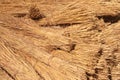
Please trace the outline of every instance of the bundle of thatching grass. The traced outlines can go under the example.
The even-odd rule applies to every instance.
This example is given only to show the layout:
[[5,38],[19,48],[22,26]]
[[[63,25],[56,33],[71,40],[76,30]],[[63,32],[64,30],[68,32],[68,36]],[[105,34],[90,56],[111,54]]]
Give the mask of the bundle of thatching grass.
[[63,8],[63,9],[57,11],[56,10],[54,14],[46,18],[42,19],[39,23],[41,25],[55,25],[70,24],[86,23],[97,21],[95,20],[99,19],[95,16],[99,16],[112,15],[110,16],[118,15],[119,12],[120,14],[120,4],[118,3],[105,2],[95,1],[93,0],[93,2],[81,1],[76,1],[72,2],[64,7]]
[[[81,80],[85,80],[87,78],[82,76],[85,75],[85,74],[84,70],[75,66],[73,66],[66,61],[62,59],[55,57],[47,51],[45,49],[49,44],[51,49],[51,45],[56,46],[60,49],[65,50],[69,50],[69,47],[71,51],[73,45],[69,38],[65,37],[60,34],[53,34],[55,33],[48,30],[40,28],[31,20],[26,20],[13,17],[9,15],[1,14],[0,15],[0,57],[0,70],[2,67],[2,71],[6,72],[11,79],[9,80],[71,80],[69,79],[74,80],[84,78]],[[5,80],[9,79],[4,77],[3,75],[2,78],[0,76],[0,80]],[[52,75],[47,75],[50,74]],[[1,69],[0,72],[1,73]]]

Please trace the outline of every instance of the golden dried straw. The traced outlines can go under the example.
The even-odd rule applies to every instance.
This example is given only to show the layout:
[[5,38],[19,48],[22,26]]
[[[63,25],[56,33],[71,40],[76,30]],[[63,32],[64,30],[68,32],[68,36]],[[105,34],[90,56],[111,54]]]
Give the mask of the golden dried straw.
[[118,14],[119,11],[120,13],[120,5],[116,3],[105,3],[96,1],[90,2],[82,1],[84,2],[79,1],[76,1],[72,2],[64,7],[62,8],[64,9],[56,11],[53,15],[52,15],[48,17],[43,19],[40,21],[39,22],[40,25],[55,25],[70,24],[74,24],[83,23],[87,23],[96,21],[97,17],[96,16],[110,15],[114,15]]

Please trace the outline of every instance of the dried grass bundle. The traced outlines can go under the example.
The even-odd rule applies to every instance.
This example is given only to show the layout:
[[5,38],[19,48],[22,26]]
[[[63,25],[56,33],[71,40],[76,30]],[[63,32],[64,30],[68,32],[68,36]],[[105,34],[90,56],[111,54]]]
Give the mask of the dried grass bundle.
[[96,21],[96,19],[99,19],[95,16],[111,15],[117,15],[120,11],[120,5],[117,3],[105,3],[96,1],[90,2],[82,1],[84,2],[79,1],[75,1],[65,6],[62,10],[56,11],[53,15],[41,20],[39,23],[41,25],[55,25],[70,24],[74,24],[83,23],[87,23]]

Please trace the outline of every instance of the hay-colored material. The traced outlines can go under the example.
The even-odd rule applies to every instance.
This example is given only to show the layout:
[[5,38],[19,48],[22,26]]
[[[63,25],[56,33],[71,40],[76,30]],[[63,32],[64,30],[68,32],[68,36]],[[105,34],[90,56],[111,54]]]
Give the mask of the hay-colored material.
[[44,17],[45,17],[40,11],[38,7],[36,5],[32,5],[30,8],[29,13],[29,17],[34,20],[38,20],[43,18]]
[[73,24],[82,23],[86,23],[86,22],[88,23],[92,21],[96,21],[97,19],[96,15],[97,16],[112,15],[110,16],[116,15],[120,13],[120,5],[117,3],[105,2],[95,1],[91,2],[83,1],[84,2],[80,1],[75,1],[73,2],[72,2],[64,7],[60,10],[56,11],[55,12],[54,14],[40,21],[39,22],[40,25],[53,25],[68,24]]
[[[1,3],[1,1],[7,2],[8,0],[1,0],[0,3],[0,80],[120,80],[120,24],[119,3],[115,3],[107,0],[78,0],[78,2],[72,0],[26,0],[9,0],[11,3]],[[38,10],[35,10],[34,17],[38,16],[40,10],[40,14],[42,11],[47,18],[42,19],[34,20],[29,17],[28,16],[29,7],[34,4],[38,5],[37,6]],[[15,4],[19,2],[21,4]],[[48,25],[43,27],[42,25]],[[39,1],[44,1],[42,2],[39,3]],[[16,3],[12,3],[13,1]]]

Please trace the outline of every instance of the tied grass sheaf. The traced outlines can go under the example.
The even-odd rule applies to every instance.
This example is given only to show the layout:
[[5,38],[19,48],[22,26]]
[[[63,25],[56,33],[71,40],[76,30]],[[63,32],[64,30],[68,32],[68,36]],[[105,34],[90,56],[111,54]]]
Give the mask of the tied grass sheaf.
[[62,8],[62,9],[56,11],[51,15],[45,18],[44,18],[38,22],[40,26],[41,25],[57,25],[72,24],[77,24],[86,23],[93,22],[97,20],[99,16],[114,16],[118,15],[120,10],[119,8],[119,4],[117,3],[104,2],[96,1],[93,0],[92,2],[86,1],[80,2],[82,1],[74,1],[69,4],[68,4],[63,7]]

